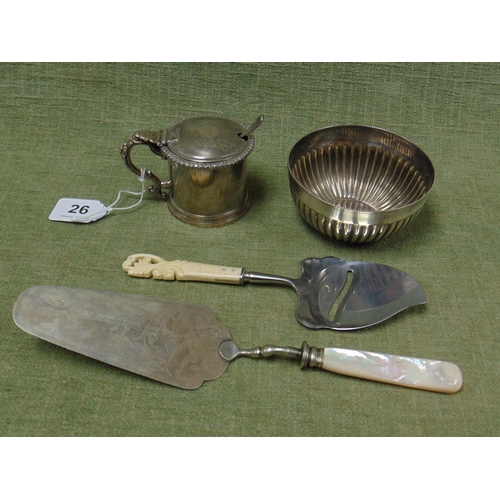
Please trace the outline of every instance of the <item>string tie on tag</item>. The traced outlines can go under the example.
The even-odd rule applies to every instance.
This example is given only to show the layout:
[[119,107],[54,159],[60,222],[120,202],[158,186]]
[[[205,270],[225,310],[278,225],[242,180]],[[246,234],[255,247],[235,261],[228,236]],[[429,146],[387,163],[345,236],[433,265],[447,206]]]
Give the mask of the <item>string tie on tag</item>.
[[[115,210],[129,210],[134,208],[140,204],[143,200],[144,194],[146,190],[145,184],[146,180],[145,176],[146,170],[145,168],[141,169],[141,174],[138,179],[142,184],[142,188],[140,192],[134,192],[126,190],[120,190],[116,199],[113,203],[106,207],[96,212],[82,216],[73,217],[71,222],[83,222],[88,220],[102,217],[106,215]],[[125,207],[114,207],[120,199],[122,193],[125,193],[140,197],[139,201],[129,206]]]

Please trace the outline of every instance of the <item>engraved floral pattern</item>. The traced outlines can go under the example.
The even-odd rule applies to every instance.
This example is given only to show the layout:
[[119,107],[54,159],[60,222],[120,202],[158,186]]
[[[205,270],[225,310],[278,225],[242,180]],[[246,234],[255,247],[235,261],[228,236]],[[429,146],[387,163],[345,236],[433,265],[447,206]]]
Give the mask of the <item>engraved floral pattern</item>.
[[29,333],[60,346],[132,372],[172,385],[187,389],[197,389],[204,381],[217,378],[224,372],[229,363],[219,355],[219,343],[232,338],[226,328],[216,320],[214,313],[209,308],[189,303],[135,295],[60,287],[38,286],[25,291],[21,300],[17,303],[15,312],[16,324]]
[[[224,362],[218,353],[218,345],[228,336],[222,332],[222,325],[213,322],[209,314],[190,314],[185,311],[180,311],[173,314],[161,314],[150,317],[145,321],[142,317],[134,318],[113,336],[112,340],[116,348],[126,352],[132,348],[137,349],[139,344],[142,348],[142,352],[149,362],[155,366],[161,372],[175,380],[176,385],[208,379],[214,378],[224,371]],[[213,372],[221,372],[213,376]]]

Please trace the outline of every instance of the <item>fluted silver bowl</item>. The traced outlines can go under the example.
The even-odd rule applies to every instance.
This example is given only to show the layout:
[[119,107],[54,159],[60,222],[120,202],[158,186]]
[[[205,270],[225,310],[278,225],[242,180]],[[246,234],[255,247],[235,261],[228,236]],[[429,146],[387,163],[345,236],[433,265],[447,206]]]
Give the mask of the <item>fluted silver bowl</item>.
[[434,168],[428,157],[416,146],[407,140],[391,132],[374,127],[346,125],[324,128],[311,133],[296,143],[290,152],[288,164],[290,187],[294,201],[302,217],[314,228],[333,239],[349,242],[362,243],[374,242],[395,233],[410,223],[421,210],[434,183]]

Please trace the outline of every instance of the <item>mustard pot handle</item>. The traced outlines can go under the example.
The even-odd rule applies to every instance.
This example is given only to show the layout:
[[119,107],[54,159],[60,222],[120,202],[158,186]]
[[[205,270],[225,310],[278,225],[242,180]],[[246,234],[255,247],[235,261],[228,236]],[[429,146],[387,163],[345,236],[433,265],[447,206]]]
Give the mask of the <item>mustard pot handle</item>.
[[[164,133],[163,131],[137,131],[128,142],[124,143],[121,149],[121,155],[126,165],[132,172],[138,176],[141,176],[141,170],[134,165],[131,159],[131,151],[134,146],[139,145],[148,145],[153,153],[159,156],[162,156],[161,147],[161,139]],[[151,180],[154,184],[149,189],[150,192],[157,194],[162,198],[166,198],[167,194],[161,190],[164,189],[170,189],[172,185],[172,180],[162,181],[150,170],[146,170],[144,176],[147,179]]]

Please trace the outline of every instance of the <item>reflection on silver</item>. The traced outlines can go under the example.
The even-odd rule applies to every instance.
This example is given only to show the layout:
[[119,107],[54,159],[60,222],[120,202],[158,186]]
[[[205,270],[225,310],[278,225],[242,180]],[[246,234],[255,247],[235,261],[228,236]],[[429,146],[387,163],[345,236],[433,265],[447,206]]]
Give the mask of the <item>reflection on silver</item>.
[[434,169],[428,157],[416,146],[400,136],[378,128],[358,126],[339,126],[318,130],[301,139],[291,150],[288,163],[290,187],[293,199],[303,218],[314,228],[333,239],[359,243],[373,242],[386,237],[405,227],[421,210],[434,183]]
[[138,131],[122,146],[121,153],[126,166],[137,175],[141,175],[141,171],[132,161],[131,150],[138,145],[147,145],[153,153],[168,161],[170,170],[170,178],[163,181],[149,170],[145,170],[145,178],[155,183],[148,189],[166,200],[171,213],[181,221],[200,227],[215,227],[227,225],[240,219],[249,210],[250,200],[246,183],[247,179],[246,159],[253,149],[255,144],[254,132],[260,125],[264,118],[261,114],[249,128],[229,118],[214,116],[202,116],[185,119],[175,123],[162,130],[150,130]]
[[302,368],[312,367],[351,376],[414,388],[442,392],[457,392],[462,387],[462,375],[459,368],[452,363],[344,349],[311,347],[305,341],[300,348],[267,345],[250,349],[241,349],[233,342],[227,329],[217,321],[211,308],[189,303],[127,294],[49,286],[36,286],[22,292],[14,306],[13,318],[17,326],[30,334],[67,349],[161,382],[185,389],[196,389],[205,381],[212,380],[222,375],[230,362],[240,357],[263,358],[277,356],[298,361]]

